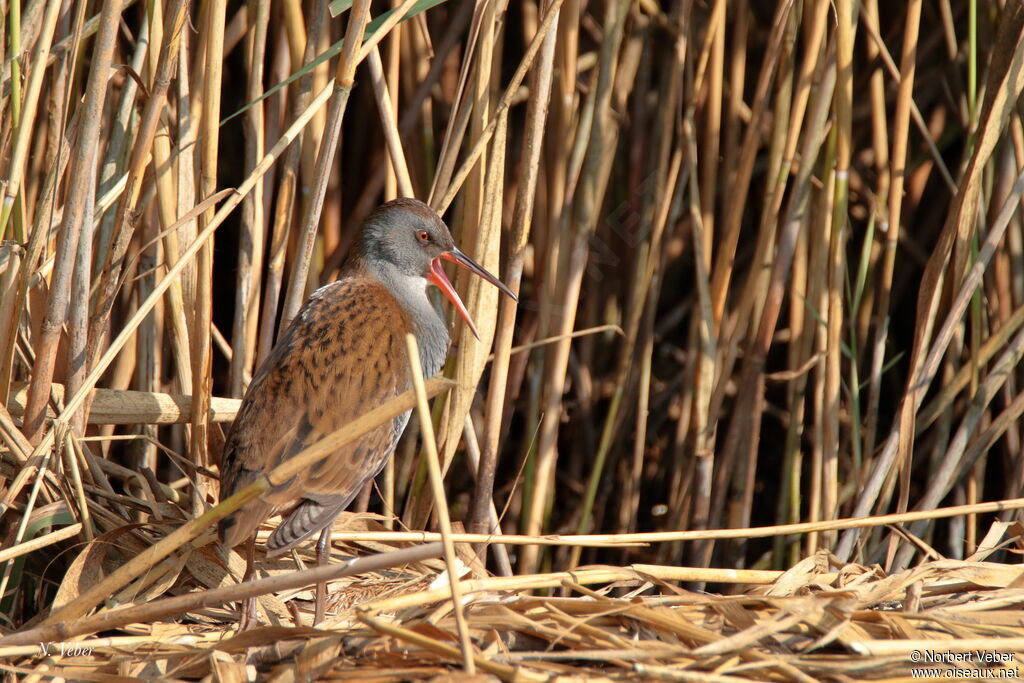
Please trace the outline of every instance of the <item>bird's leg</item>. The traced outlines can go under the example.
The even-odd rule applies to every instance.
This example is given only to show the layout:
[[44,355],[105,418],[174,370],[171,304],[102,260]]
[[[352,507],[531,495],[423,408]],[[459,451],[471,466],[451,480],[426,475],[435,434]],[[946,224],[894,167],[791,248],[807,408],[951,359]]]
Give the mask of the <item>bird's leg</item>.
[[[331,536],[334,524],[330,524],[322,530],[316,546],[317,552],[317,562],[318,566],[324,566],[329,562]],[[322,621],[325,614],[326,600],[326,582],[318,582],[316,586],[316,596],[315,611],[313,625],[316,626]]]
[[[244,601],[241,609],[241,613],[239,621],[239,632],[245,631],[257,625],[258,622],[256,612],[257,612],[256,597],[251,597]],[[246,570],[242,580],[243,583],[247,582],[255,575],[255,547],[256,537],[255,533],[246,545]]]

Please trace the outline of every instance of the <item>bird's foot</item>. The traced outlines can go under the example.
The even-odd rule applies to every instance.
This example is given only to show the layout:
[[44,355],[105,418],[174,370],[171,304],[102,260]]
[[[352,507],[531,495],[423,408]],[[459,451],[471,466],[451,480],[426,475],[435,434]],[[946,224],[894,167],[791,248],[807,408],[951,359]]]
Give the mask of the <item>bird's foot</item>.
[[238,634],[252,629],[259,625],[257,614],[256,598],[252,597],[245,600],[242,605],[238,628]]
[[326,583],[318,583],[316,586],[316,596],[313,626],[315,627],[324,619],[326,607]]
[[[324,566],[329,562],[331,542],[332,523],[322,530],[316,546],[317,550],[317,562],[318,566]],[[326,604],[326,595],[327,587],[326,582],[320,582],[316,584],[316,599],[313,626],[315,627],[324,619]]]

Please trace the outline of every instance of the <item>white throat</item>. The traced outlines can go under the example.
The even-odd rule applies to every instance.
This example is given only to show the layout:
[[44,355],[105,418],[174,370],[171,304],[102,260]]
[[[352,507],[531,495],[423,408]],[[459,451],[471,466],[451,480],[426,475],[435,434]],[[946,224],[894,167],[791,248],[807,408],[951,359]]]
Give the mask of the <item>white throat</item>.
[[434,305],[427,291],[428,281],[423,276],[410,276],[401,272],[390,263],[376,264],[367,269],[389,289],[410,317],[420,350],[421,359],[425,376],[430,377],[437,374],[443,365],[447,355],[450,340],[446,322],[441,312]]

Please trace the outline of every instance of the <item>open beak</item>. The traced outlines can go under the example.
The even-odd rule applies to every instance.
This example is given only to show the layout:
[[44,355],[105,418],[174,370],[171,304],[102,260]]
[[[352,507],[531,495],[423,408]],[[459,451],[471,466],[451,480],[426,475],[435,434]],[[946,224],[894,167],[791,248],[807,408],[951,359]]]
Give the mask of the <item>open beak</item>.
[[432,260],[430,272],[426,279],[438,287],[453,304],[476,338],[479,339],[478,331],[461,299],[444,272],[441,259],[453,262],[469,270],[497,288],[515,301],[519,298],[503,283],[496,277],[456,247],[452,247],[450,251],[445,252]]

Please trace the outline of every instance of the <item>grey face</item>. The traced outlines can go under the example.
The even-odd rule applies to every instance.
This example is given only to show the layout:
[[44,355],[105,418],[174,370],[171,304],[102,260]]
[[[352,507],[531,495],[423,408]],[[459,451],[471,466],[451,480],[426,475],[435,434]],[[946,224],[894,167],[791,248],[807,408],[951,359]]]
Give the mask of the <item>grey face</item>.
[[443,253],[453,250],[454,242],[445,224],[428,206],[417,200],[405,198],[386,203],[373,212],[364,225],[360,248],[363,258],[369,261],[386,262],[396,267],[402,274],[414,277],[426,277],[431,272],[431,262]]
[[[358,253],[365,267],[372,269],[399,300],[415,299],[427,303],[423,296],[425,290],[413,285],[412,277],[420,282],[437,286],[456,308],[475,336],[479,336],[467,310],[445,273],[441,263],[442,259],[456,263],[490,283],[514,300],[519,301],[512,291],[478,263],[456,247],[446,225],[428,206],[417,200],[408,198],[394,200],[383,205],[373,212],[364,224],[359,240]],[[432,310],[431,317],[436,319],[436,311]]]

